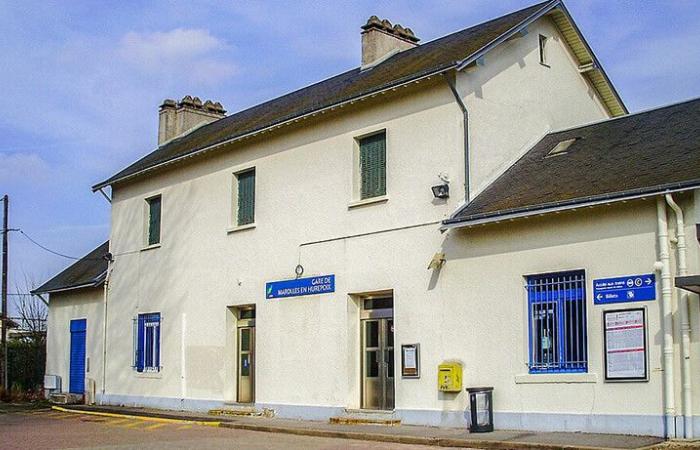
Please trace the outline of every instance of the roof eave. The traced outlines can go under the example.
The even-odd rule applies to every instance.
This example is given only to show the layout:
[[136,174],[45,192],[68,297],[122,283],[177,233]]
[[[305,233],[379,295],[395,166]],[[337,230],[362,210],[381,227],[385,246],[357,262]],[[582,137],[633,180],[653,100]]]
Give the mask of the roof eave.
[[642,199],[670,193],[682,192],[700,187],[700,179],[686,184],[679,183],[672,185],[659,186],[645,190],[639,190],[607,194],[576,199],[566,202],[558,202],[500,211],[482,215],[477,215],[462,219],[453,218],[445,220],[439,230],[443,231],[456,228],[470,228],[475,226],[515,220],[535,216],[540,216],[583,208]]
[[420,82],[456,68],[459,62],[454,62],[426,73],[420,74],[357,96],[300,114],[256,130],[218,142],[194,151],[151,166],[134,173],[115,179],[108,179],[95,185],[90,189],[95,192],[106,187],[137,177],[143,174],[213,150],[222,146],[248,139],[284,126],[322,114],[338,108],[344,107],[411,84]]
[[457,69],[460,71],[466,68],[477,60],[496,47],[509,39],[535,21],[559,5],[563,5],[561,0],[552,0],[552,1],[542,6],[542,8],[534,13],[530,16],[483,47],[468,57],[458,62]]
[[30,291],[30,294],[50,294],[60,292],[64,292],[68,291],[88,288],[93,287],[97,287],[103,284],[105,280],[107,271],[104,271],[98,276],[89,282],[76,285],[59,287],[60,288],[48,289],[42,289],[42,287]]

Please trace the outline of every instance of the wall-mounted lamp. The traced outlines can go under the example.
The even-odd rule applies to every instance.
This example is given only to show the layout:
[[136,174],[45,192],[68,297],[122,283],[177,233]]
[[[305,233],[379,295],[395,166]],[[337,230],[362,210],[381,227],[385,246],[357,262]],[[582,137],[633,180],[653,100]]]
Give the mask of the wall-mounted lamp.
[[445,184],[435,185],[437,186],[432,186],[432,192],[435,198],[444,199],[449,198],[449,186],[446,182]]

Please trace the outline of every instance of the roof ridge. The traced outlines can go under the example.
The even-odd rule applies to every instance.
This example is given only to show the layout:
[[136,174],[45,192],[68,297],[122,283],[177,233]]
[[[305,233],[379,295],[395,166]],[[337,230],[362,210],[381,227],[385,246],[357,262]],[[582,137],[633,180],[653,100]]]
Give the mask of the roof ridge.
[[659,106],[649,108],[617,117],[610,117],[589,122],[588,123],[580,124],[565,128],[550,131],[547,135],[548,136],[571,131],[597,125],[604,123],[633,118],[640,115],[659,111],[665,109],[675,107],[696,101],[700,101],[700,96],[688,99],[682,100]]

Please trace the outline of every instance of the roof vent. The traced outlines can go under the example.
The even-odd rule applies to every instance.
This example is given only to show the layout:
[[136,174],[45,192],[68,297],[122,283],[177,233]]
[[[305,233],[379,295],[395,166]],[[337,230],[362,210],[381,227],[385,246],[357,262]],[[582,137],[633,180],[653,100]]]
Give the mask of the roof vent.
[[575,138],[564,140],[557,143],[548,153],[544,158],[550,157],[564,155],[568,153],[568,148],[576,141],[581,138]]

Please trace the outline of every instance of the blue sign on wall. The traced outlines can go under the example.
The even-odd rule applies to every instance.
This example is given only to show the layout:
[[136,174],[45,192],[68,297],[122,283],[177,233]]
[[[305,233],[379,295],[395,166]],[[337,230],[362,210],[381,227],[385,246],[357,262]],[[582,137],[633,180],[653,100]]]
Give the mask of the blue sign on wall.
[[275,281],[266,283],[266,298],[270,299],[279,298],[303,296],[330,293],[335,291],[335,275],[324,275],[314,277],[302,278],[289,280]]
[[643,274],[641,275],[632,275],[623,277],[599,279],[593,280],[594,294],[594,304],[620,303],[629,302],[655,300],[656,296],[655,274]]

